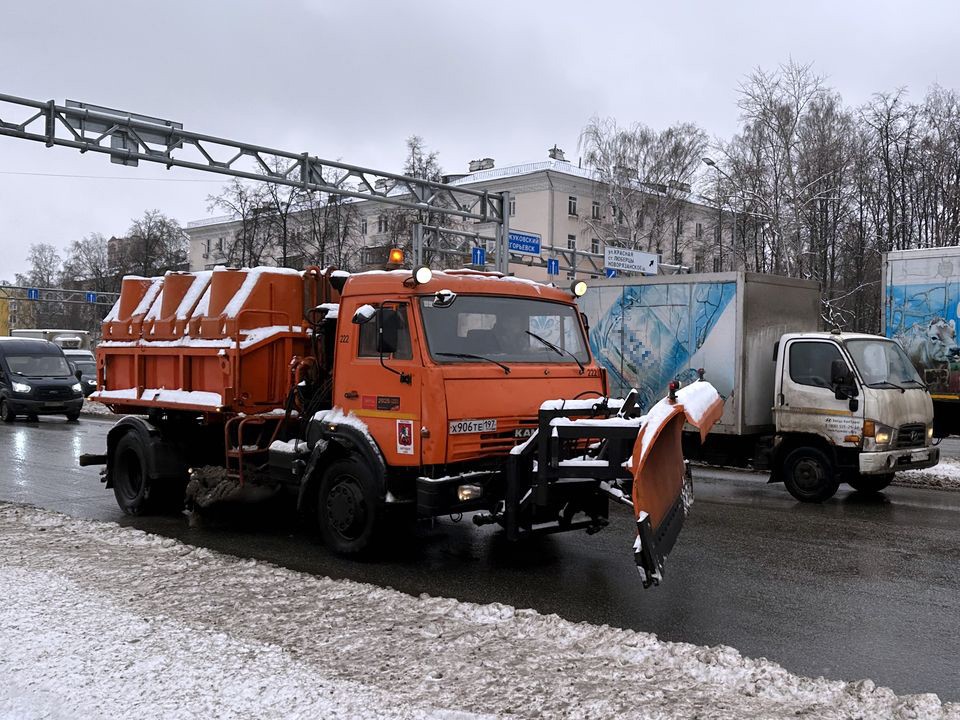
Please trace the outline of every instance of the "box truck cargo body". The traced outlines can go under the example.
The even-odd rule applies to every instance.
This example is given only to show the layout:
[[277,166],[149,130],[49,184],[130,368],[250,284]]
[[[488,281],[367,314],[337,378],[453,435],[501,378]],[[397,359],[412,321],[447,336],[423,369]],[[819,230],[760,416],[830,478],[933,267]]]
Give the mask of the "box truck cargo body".
[[726,272],[594,281],[579,305],[588,318],[591,349],[607,371],[612,394],[624,394],[635,386],[645,407],[650,407],[666,391],[670,381],[677,380],[684,384],[697,378],[697,369],[705,369],[706,377],[726,399],[724,413],[712,433],[743,435],[773,432],[774,345],[784,333],[817,331],[819,314],[819,288],[814,281],[743,272]]
[[887,337],[897,340],[907,353],[933,398],[937,435],[960,434],[960,346],[957,342],[956,324],[960,314],[960,246],[938,248],[889,252],[884,255],[882,291],[882,331]]

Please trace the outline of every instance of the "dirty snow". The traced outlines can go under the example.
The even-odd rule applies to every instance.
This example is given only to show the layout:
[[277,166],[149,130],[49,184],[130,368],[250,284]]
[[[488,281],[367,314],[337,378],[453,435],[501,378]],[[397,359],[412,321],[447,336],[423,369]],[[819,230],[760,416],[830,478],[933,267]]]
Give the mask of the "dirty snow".
[[86,398],[83,403],[81,412],[90,415],[112,415],[113,411],[105,405],[89,398]]
[[367,718],[576,717],[709,718],[960,718],[958,704],[942,705],[934,694],[900,696],[867,680],[846,682],[798,677],[766,659],[746,659],[732,648],[661,642],[651,634],[580,623],[499,604],[479,605],[423,595],[416,597],[370,585],[303,574],[258,561],[228,556],[114,524],[79,520],[48,511],[0,503],[0,648],[0,717],[35,718]]
[[144,401],[151,401],[178,404],[212,407],[219,408],[224,404],[220,394],[206,391],[190,391],[179,389],[145,388],[139,398]]
[[903,471],[895,473],[892,485],[912,487],[932,488],[950,490],[960,490],[960,458],[941,456],[939,464],[927,469]]

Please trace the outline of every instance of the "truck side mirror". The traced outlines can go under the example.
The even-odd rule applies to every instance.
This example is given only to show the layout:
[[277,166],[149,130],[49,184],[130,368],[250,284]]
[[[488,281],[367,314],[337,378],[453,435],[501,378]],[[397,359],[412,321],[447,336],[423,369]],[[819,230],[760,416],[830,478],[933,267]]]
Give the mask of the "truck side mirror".
[[77,368],[74,372],[74,375],[78,381],[81,381],[82,379],[83,374],[81,369]]
[[854,402],[853,398],[858,394],[854,378],[853,371],[849,369],[845,361],[841,357],[831,361],[831,385],[834,390],[836,399],[840,400],[850,398],[852,403]]
[[379,323],[377,339],[377,350],[382,354],[391,354],[396,352],[399,342],[399,334],[401,322],[400,316],[397,310],[393,308],[381,308],[379,312]]
[[847,365],[843,359],[838,358],[831,361],[831,385],[836,386],[844,385],[849,375]]

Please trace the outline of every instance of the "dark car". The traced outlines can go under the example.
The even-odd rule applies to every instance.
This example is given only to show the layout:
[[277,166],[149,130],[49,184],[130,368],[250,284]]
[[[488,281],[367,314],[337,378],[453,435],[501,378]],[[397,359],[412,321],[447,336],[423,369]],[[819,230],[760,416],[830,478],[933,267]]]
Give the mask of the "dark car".
[[89,351],[65,349],[64,353],[75,375],[78,369],[81,374],[79,379],[85,398],[97,390],[97,382],[96,363],[94,355]]
[[61,348],[53,343],[42,340],[0,337],[0,419],[11,423],[18,415],[34,419],[40,415],[65,414],[68,420],[74,421],[78,419],[83,402],[82,386],[73,373]]

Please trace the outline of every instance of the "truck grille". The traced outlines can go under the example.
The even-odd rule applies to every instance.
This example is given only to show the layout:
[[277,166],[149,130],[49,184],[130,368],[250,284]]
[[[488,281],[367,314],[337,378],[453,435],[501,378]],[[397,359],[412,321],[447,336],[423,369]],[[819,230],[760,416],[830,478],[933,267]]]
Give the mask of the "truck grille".
[[452,462],[477,457],[486,456],[507,455],[514,446],[523,442],[530,435],[526,434],[521,437],[517,437],[517,430],[528,432],[537,427],[537,419],[529,419],[499,418],[498,423],[498,431],[489,433],[456,435],[448,435],[448,461]]
[[926,428],[924,424],[908,424],[900,426],[897,433],[896,447],[900,448],[919,447],[923,447],[925,443]]

